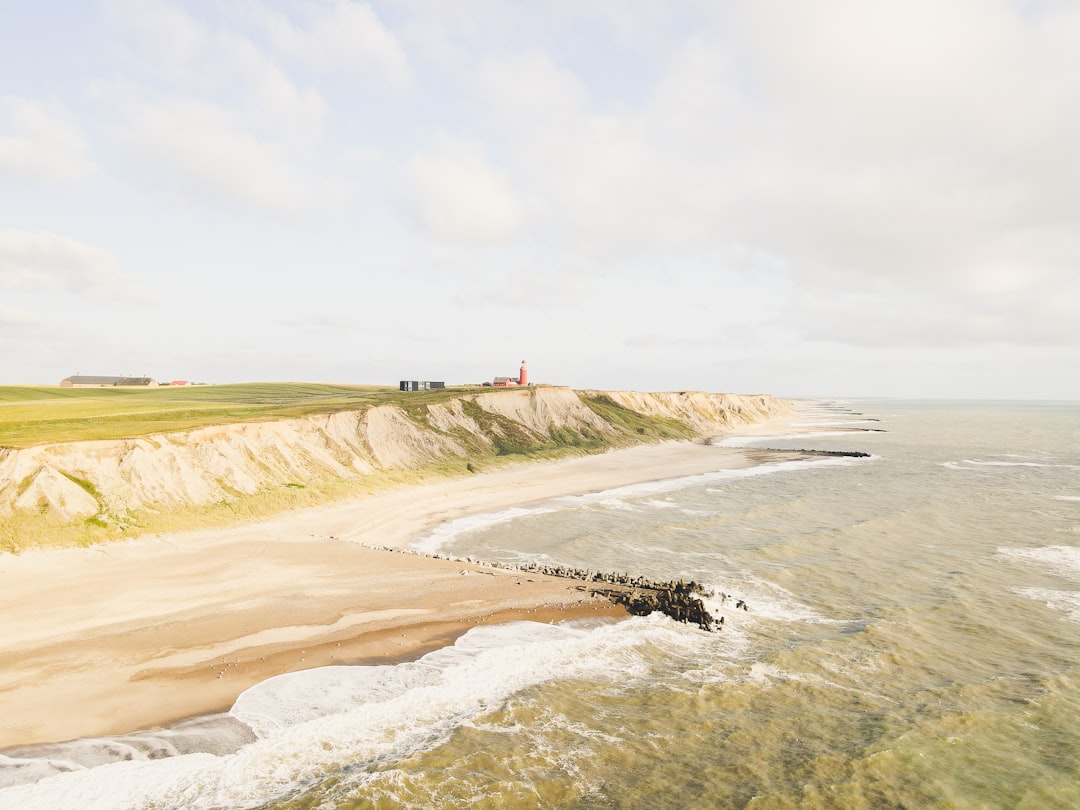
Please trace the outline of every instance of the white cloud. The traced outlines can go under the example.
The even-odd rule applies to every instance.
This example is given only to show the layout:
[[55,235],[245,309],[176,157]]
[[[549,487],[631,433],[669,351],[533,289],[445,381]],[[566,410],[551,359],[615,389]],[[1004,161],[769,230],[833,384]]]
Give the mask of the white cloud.
[[106,7],[113,20],[134,35],[134,39],[126,42],[127,47],[150,58],[176,76],[187,74],[190,68],[202,55],[209,42],[209,35],[205,27],[178,6],[163,0],[108,0]]
[[36,314],[21,308],[8,306],[4,305],[0,305],[0,327],[15,329],[27,329],[43,325],[42,319]]
[[[113,128],[122,144],[155,171],[150,180],[160,184],[166,196],[179,195],[203,201],[243,206],[279,215],[293,215],[310,212],[322,201],[339,202],[346,192],[342,183],[325,177],[315,168],[328,114],[327,104],[316,88],[301,86],[251,35],[260,32],[236,27],[237,21],[227,14],[218,19],[196,18],[181,6],[161,0],[144,3],[112,2],[113,17],[126,37],[122,42],[137,68],[138,79],[114,87],[97,82],[95,99],[113,106]],[[166,43],[175,29],[176,42]]]
[[355,314],[344,312],[324,311],[322,312],[308,312],[280,319],[280,324],[306,332],[322,333],[346,334],[355,332],[364,322]]
[[[1061,31],[1080,33],[1080,9],[1055,5],[1022,12],[1007,2],[900,0],[854,6],[842,0],[813,3],[765,2],[700,7],[710,16],[671,51],[632,107],[603,97],[586,72],[575,74],[539,51],[491,56],[480,70],[479,88],[489,103],[490,120],[505,135],[516,184],[530,192],[530,207],[606,262],[620,262],[630,252],[669,256],[688,249],[723,255],[738,247],[769,257],[796,285],[841,300],[848,291],[882,301],[889,297],[940,302],[899,322],[904,328],[873,330],[882,341],[1076,342],[1075,318],[1056,305],[1080,261],[1080,113],[1080,54]],[[804,314],[810,332],[861,340],[855,321],[813,306]]]
[[559,127],[581,116],[587,109],[589,91],[572,72],[555,64],[547,53],[536,50],[518,54],[505,52],[484,59],[479,68],[478,79],[482,91],[510,126],[523,129],[526,135],[539,129],[545,130]]
[[87,154],[87,145],[75,123],[60,104],[10,96],[0,97],[0,173],[33,180],[66,181],[82,179],[91,173],[94,167]]
[[573,72],[554,63],[549,55],[539,50],[521,54],[501,53],[484,61],[478,71],[478,87],[489,107],[493,122],[506,128],[513,150],[514,161],[531,192],[535,194],[546,221],[567,231],[584,244],[617,253],[638,250],[643,243],[648,244],[657,231],[668,233],[670,225],[682,225],[669,209],[678,196],[671,194],[665,163],[649,142],[648,121],[635,111],[622,109],[610,111],[596,109],[584,84]]
[[40,231],[0,230],[0,288],[20,292],[75,293],[101,293],[122,291],[126,285],[127,279],[114,255],[102,248],[61,235]]
[[1025,275],[1021,269],[1009,273],[1006,287],[995,282],[934,289],[896,282],[870,288],[864,285],[852,288],[807,287],[793,311],[794,320],[802,327],[804,338],[849,343],[865,346],[932,347],[1008,344],[1019,346],[1080,346],[1080,320],[1076,316],[1074,303],[1080,299],[1080,280],[1072,270]]
[[312,69],[320,71],[346,70],[360,76],[378,75],[393,89],[409,88],[413,80],[406,53],[393,33],[384,25],[370,5],[349,0],[335,0],[307,16],[306,25],[296,25],[282,14],[266,10],[257,15],[279,52]]
[[[1080,258],[1080,7],[1058,0],[735,0],[723,3],[634,0],[434,3],[423,0],[247,0],[233,5],[165,0],[103,0],[114,13],[72,62],[57,55],[49,70],[13,74],[9,92],[23,95],[0,109],[0,175],[70,180],[90,170],[86,141],[110,172],[98,188],[34,188],[6,198],[9,223],[64,232],[66,221],[99,231],[127,222],[108,242],[119,256],[140,258],[138,272],[166,277],[183,263],[205,278],[226,267],[237,287],[249,282],[228,257],[242,251],[274,278],[302,265],[315,290],[343,283],[378,302],[371,311],[390,312],[401,300],[467,316],[487,305],[521,302],[535,312],[606,302],[566,340],[571,366],[585,343],[598,359],[632,341],[668,381],[736,345],[753,380],[814,364],[789,358],[837,359],[830,380],[860,379],[872,356],[919,357],[953,351],[942,370],[968,356],[1075,355]],[[56,316],[72,296],[53,295],[48,308],[21,301],[82,283],[58,271],[14,269],[4,265],[4,302]],[[264,284],[250,311],[311,311],[287,333],[299,340],[350,326]],[[68,94],[55,102],[32,101],[42,80]],[[152,230],[170,216],[169,230],[184,245],[168,246]],[[478,328],[461,336],[462,356],[485,339]],[[287,216],[268,230],[251,210]],[[618,374],[636,385],[636,355]]]
[[866,4],[765,2],[740,6],[725,19],[728,39],[711,43],[715,49],[736,40],[738,59],[733,68],[688,75],[689,86],[726,86],[736,101],[701,123],[714,137],[718,156],[733,155],[737,160],[715,162],[717,173],[724,171],[746,216],[737,225],[771,236],[795,236],[790,249],[812,249],[812,264],[873,274],[920,273],[930,276],[967,272],[955,254],[994,234],[1027,228],[1031,222],[1076,222],[1080,198],[1073,192],[1080,120],[1075,113],[1080,63],[1074,49],[1055,42],[1052,32],[1062,25],[1076,29],[1077,14],[1021,15],[1014,6],[998,2],[903,2]]
[[[569,318],[569,310],[582,310],[606,300],[605,294],[591,278],[581,276],[564,268],[508,267],[496,260],[493,267],[479,268],[470,277],[463,272],[457,273],[449,300],[462,310],[478,305],[506,312],[517,310],[520,314],[543,318],[558,313]],[[462,260],[476,264],[475,257],[469,255]]]
[[314,201],[317,190],[291,163],[285,150],[272,142],[259,140],[244,129],[242,120],[230,111],[202,101],[187,99],[153,104],[144,104],[132,111],[125,137],[130,146],[183,188],[186,193],[201,198],[219,196],[228,200],[279,214],[295,214],[305,211]]
[[140,3],[117,0],[112,4],[114,18],[129,35],[123,42],[135,60],[146,84],[160,80],[170,88],[169,95],[195,97],[208,101],[215,100],[244,115],[251,123],[287,136],[313,142],[321,137],[326,105],[319,93],[311,88],[301,89],[284,70],[247,36],[220,25],[214,27],[189,15],[185,10],[162,0]]
[[214,41],[220,63],[216,70],[220,80],[227,76],[230,84],[239,82],[245,91],[237,106],[242,107],[248,119],[270,129],[307,141],[317,141],[321,137],[323,122],[327,111],[325,103],[319,93],[311,89],[300,90],[283,70],[249,40],[235,35],[222,33]]
[[443,139],[433,150],[415,155],[409,163],[407,171],[415,194],[415,212],[420,223],[437,239],[449,242],[488,244],[506,243],[514,240],[521,230],[524,217],[523,207],[516,198],[504,173],[492,166],[478,147],[458,141]]
[[342,168],[348,171],[358,172],[365,171],[379,164],[384,158],[384,154],[381,149],[371,146],[355,146],[344,149],[339,162]]

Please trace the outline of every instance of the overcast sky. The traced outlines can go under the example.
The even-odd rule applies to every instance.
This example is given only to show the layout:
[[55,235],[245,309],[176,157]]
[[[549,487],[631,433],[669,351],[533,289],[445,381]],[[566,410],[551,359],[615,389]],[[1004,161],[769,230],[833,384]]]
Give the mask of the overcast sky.
[[533,380],[579,387],[766,392],[782,395],[1080,399],[1080,3],[1028,0],[453,0],[206,0],[0,1],[0,383],[56,383],[69,374],[135,374],[221,383],[262,380],[392,383],[404,378],[472,382],[513,374],[526,357]]

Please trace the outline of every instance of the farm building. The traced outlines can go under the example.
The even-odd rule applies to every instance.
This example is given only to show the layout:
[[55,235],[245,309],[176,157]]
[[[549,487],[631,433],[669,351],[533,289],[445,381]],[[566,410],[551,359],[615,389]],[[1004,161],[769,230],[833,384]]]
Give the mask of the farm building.
[[147,377],[125,377],[103,376],[73,375],[63,379],[60,383],[60,387],[71,388],[94,388],[117,387],[158,387],[159,382]]
[[403,380],[399,382],[399,391],[418,391],[440,389],[445,388],[445,382],[441,381],[409,381]]

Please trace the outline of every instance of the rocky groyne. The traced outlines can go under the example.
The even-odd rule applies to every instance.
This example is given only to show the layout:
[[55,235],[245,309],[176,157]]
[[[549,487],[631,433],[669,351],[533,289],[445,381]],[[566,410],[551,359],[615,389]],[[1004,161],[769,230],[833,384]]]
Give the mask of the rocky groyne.
[[871,454],[866,452],[856,451],[822,450],[811,450],[801,449],[792,452],[802,453],[811,456],[835,457],[842,458],[870,458]]
[[[721,629],[725,621],[724,616],[714,616],[704,603],[703,597],[719,597],[722,605],[732,598],[728,594],[712,592],[694,580],[654,580],[644,576],[534,563],[518,565],[480,560],[472,557],[460,558],[408,549],[379,546],[367,546],[381,551],[410,554],[436,559],[449,560],[501,570],[572,580],[578,589],[591,595],[604,598],[623,607],[632,615],[641,616],[659,612],[678,622],[696,625],[703,630],[711,632]],[[749,611],[749,607],[744,599],[736,599],[735,610]]]

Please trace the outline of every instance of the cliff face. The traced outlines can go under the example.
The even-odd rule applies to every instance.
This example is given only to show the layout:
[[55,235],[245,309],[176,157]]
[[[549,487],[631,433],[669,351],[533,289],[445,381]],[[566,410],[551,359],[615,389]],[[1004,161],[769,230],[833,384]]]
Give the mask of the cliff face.
[[768,396],[691,393],[576,392],[566,388],[525,388],[509,392],[465,394],[453,400],[409,410],[387,404],[360,411],[305,417],[272,422],[227,425],[126,440],[89,441],[0,450],[0,514],[36,512],[67,520],[124,515],[140,509],[210,504],[249,495],[272,487],[297,486],[332,478],[359,478],[383,470],[417,468],[449,458],[467,459],[537,449],[572,446],[594,451],[659,438],[640,427],[633,432],[588,404],[599,397],[638,417],[671,420],[705,436],[786,412],[788,404]]
[[711,394],[702,392],[652,393],[613,391],[603,394],[622,406],[646,416],[666,418],[685,424],[700,434],[708,436],[748,423],[763,421],[777,415],[788,412],[790,406],[785,402],[766,395]]

